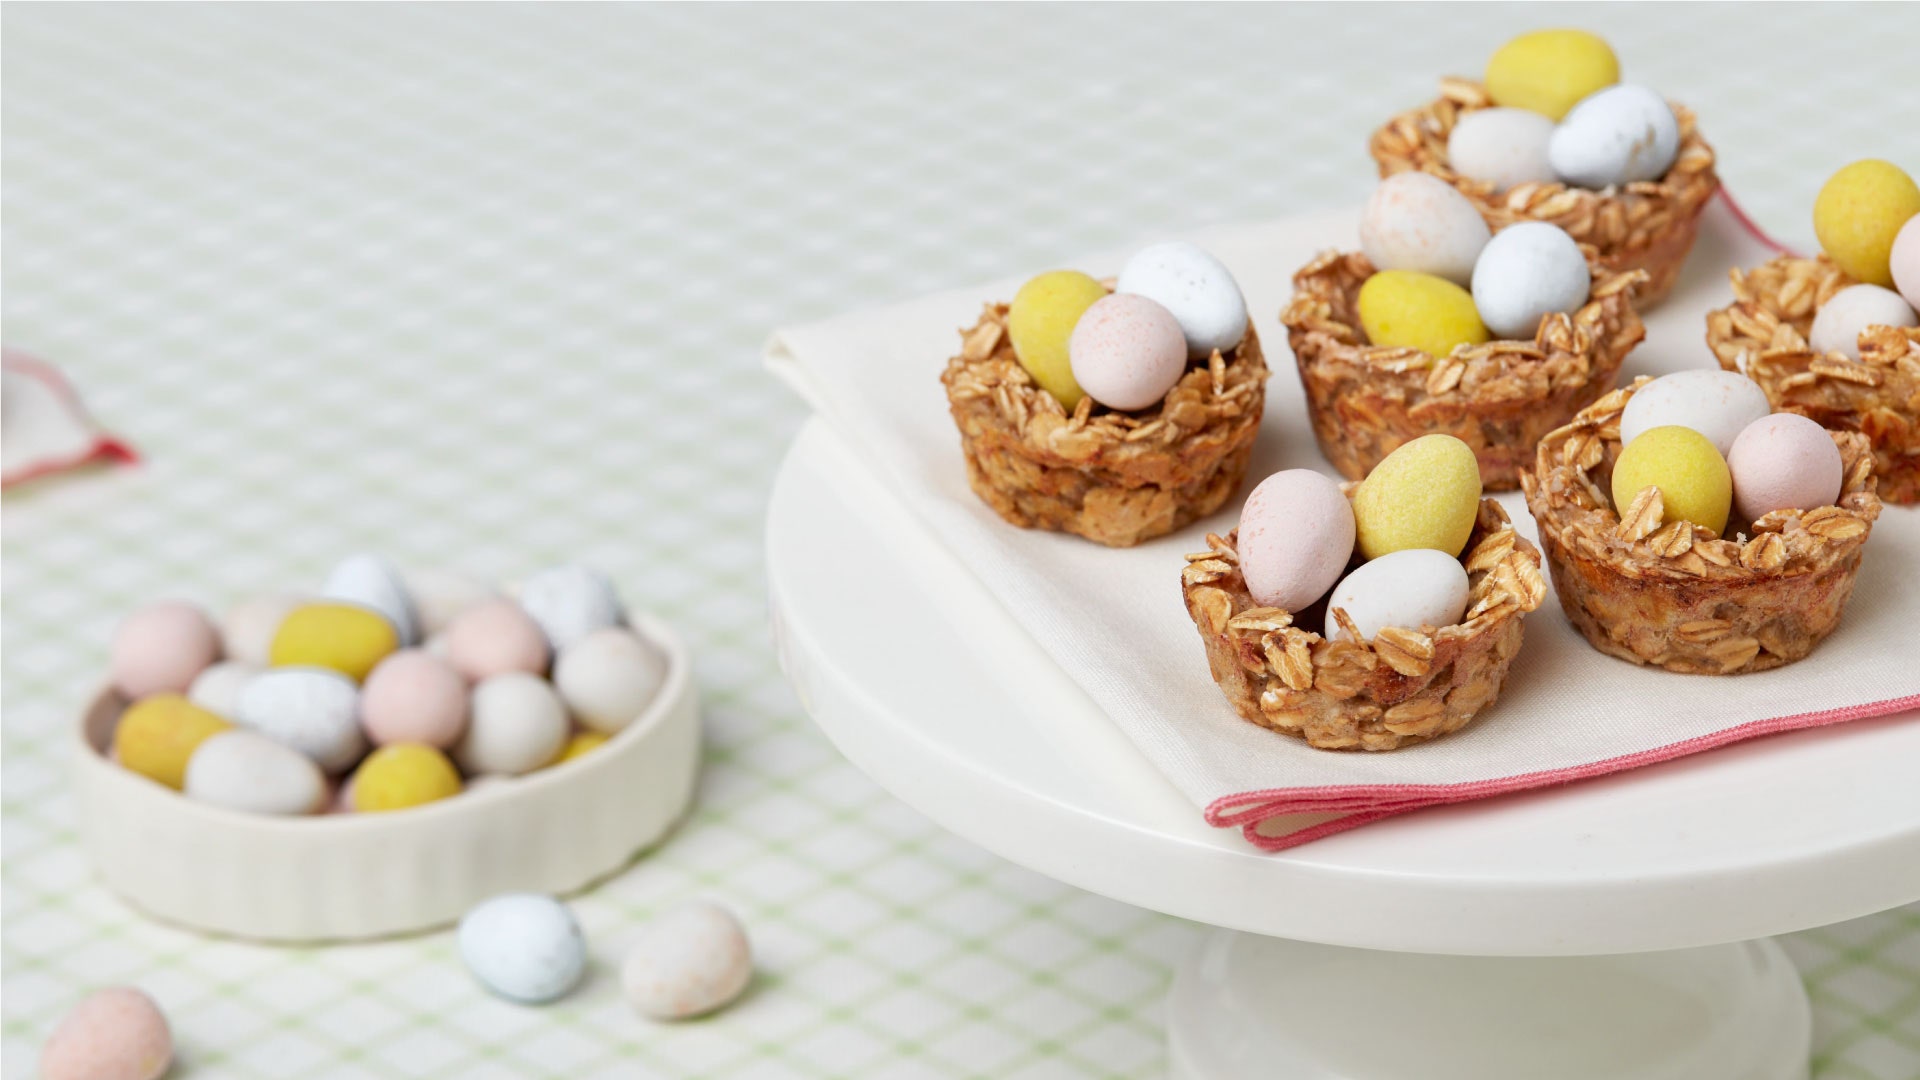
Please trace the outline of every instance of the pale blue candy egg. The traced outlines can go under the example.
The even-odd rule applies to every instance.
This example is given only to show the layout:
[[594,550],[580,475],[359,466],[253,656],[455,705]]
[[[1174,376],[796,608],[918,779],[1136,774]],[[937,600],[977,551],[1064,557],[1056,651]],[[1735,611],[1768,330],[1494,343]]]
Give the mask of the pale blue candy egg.
[[393,624],[401,646],[408,647],[418,643],[420,636],[415,607],[399,572],[392,564],[377,555],[359,554],[345,559],[333,568],[322,590],[322,597],[360,605],[380,614]]
[[1558,176],[1569,184],[1592,189],[1658,179],[1666,174],[1678,155],[1679,125],[1669,105],[1657,93],[1643,86],[1624,84],[1603,89],[1585,98],[1572,109],[1554,131],[1548,145],[1549,160]]
[[1482,321],[1497,338],[1516,340],[1533,340],[1542,319],[1551,313],[1573,313],[1589,299],[1591,281],[1588,265],[1579,245],[1560,227],[1542,222],[1524,222],[1507,227],[1494,235],[1481,252],[1472,272],[1471,292]]
[[1186,340],[1189,359],[1205,359],[1217,350],[1224,354],[1239,344],[1248,328],[1248,311],[1242,292],[1228,268],[1212,254],[1190,243],[1176,241],[1151,245],[1129,258],[1118,278],[1116,292],[1141,295],[1162,304],[1175,317]]
[[529,892],[498,895],[477,905],[462,918],[457,933],[460,954],[467,968],[484,987],[501,997],[528,1004],[546,1003],[564,995],[579,982],[586,968],[586,943],[568,907],[552,897]]

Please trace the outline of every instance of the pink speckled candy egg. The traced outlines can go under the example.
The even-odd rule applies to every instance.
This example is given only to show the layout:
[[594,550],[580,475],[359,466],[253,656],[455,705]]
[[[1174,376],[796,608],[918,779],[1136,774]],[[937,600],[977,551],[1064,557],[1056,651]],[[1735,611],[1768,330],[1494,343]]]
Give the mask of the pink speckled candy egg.
[[1188,352],[1185,335],[1174,315],[1160,303],[1138,294],[1115,293],[1095,302],[1081,316],[1069,339],[1069,360],[1076,382],[1099,403],[1116,410],[1142,409],[1160,402],[1179,380],[1187,367]]
[[1890,257],[1891,273],[1898,291],[1910,306],[1920,311],[1920,215],[1915,215],[1907,221],[1897,234],[1892,247]]
[[752,948],[743,927],[731,912],[717,904],[702,901],[688,904],[659,916],[643,929],[621,965],[622,988],[629,1003],[642,1014],[655,1019],[676,1020],[712,1012],[737,998],[753,978]]
[[445,750],[457,744],[467,725],[469,689],[465,680],[449,663],[421,649],[406,649],[389,655],[370,674],[361,691],[361,720],[372,743],[382,746],[400,743],[421,743]]
[[517,603],[501,598],[476,604],[455,617],[445,631],[446,659],[459,674],[476,683],[497,675],[513,672],[543,675],[550,659],[547,639],[539,625]]
[[1356,539],[1356,522],[1349,502],[1335,481],[1312,470],[1296,469],[1272,474],[1253,490],[1242,509],[1237,540],[1239,559],[1249,591],[1258,604],[1298,612],[1310,606],[1334,585],[1348,565]]
[[1816,422],[1796,414],[1774,413],[1750,424],[1735,440],[1726,458],[1732,478],[1734,503],[1740,520],[1750,522],[1776,509],[1809,510],[1837,502],[1843,480],[1843,459],[1827,431]]
[[219,659],[221,651],[219,636],[210,619],[195,605],[182,601],[160,601],[137,610],[123,620],[115,633],[110,652],[110,674],[114,687],[131,700],[162,692],[187,693],[198,674]]
[[1480,251],[1489,243],[1491,231],[1471,201],[1446,182],[1423,172],[1403,172],[1381,181],[1363,210],[1358,230],[1362,251],[1378,270],[1403,270],[1436,275],[1463,286],[1470,283]]
[[113,987],[91,994],[63,1018],[43,1047],[39,1074],[42,1080],[156,1080],[169,1069],[174,1051],[166,1017],[148,995],[134,987]]

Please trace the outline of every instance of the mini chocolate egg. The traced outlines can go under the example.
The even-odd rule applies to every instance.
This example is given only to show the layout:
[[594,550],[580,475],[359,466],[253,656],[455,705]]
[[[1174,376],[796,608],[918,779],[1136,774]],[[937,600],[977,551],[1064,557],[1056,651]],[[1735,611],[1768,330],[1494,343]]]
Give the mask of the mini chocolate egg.
[[610,736],[603,732],[591,730],[577,731],[569,738],[555,764],[582,757],[606,744]]
[[1079,271],[1062,270],[1043,273],[1029,280],[1018,291],[1010,304],[1007,319],[1007,334],[1018,362],[1040,387],[1057,399],[1069,413],[1086,394],[1073,377],[1068,350],[1069,338],[1083,313],[1094,303],[1108,295],[1110,291],[1098,281]]
[[1397,448],[1379,462],[1355,491],[1351,501],[1356,525],[1356,544],[1364,557],[1372,560],[1403,549],[1433,548],[1456,558],[1465,547],[1477,519],[1482,489],[1477,458],[1464,442],[1450,435],[1434,434],[1420,437]]
[[1298,613],[1313,604],[1339,579],[1353,552],[1356,532],[1353,510],[1336,481],[1311,470],[1297,469],[1275,473],[1259,483],[1242,508],[1237,536],[1238,557],[1247,586],[1256,604]]
[[1569,185],[1598,190],[1639,181],[1653,181],[1665,176],[1677,157],[1680,137],[1678,122],[1670,106],[1660,95],[1644,86],[1625,84],[1605,88],[1582,100],[1560,123],[1549,140],[1547,156],[1556,174]]
[[569,726],[565,706],[549,684],[536,676],[516,672],[494,676],[480,683],[472,693],[468,728],[453,752],[455,759],[468,775],[493,773],[524,774],[551,763],[560,753],[568,736]]
[[207,616],[195,604],[174,600],[155,602],[132,612],[118,625],[111,644],[109,667],[111,683],[125,698],[136,699],[160,692],[185,693],[199,673],[220,658],[220,638]]
[[694,902],[666,912],[648,923],[629,949],[621,965],[621,983],[627,1001],[641,1014],[654,1019],[675,1020],[709,1013],[735,1000],[751,982],[753,971],[752,947],[738,919],[724,907],[710,902]]
[[1553,120],[1535,111],[1519,108],[1497,107],[1463,112],[1449,134],[1446,148],[1450,167],[1462,177],[1491,184],[1497,193],[1523,183],[1551,183],[1557,179],[1546,150],[1555,125]]
[[472,908],[461,920],[457,932],[459,951],[465,966],[486,989],[502,997],[525,1004],[542,1004],[563,996],[578,983],[586,970],[587,951],[584,937],[568,906],[549,896],[530,893],[511,893],[493,897]]
[[1151,245],[1129,257],[1118,278],[1115,292],[1144,296],[1162,305],[1174,316],[1184,334],[1189,360],[1205,360],[1215,351],[1227,353],[1242,341],[1249,323],[1245,298],[1229,269],[1212,254],[1191,243],[1174,241]]
[[1840,269],[1858,281],[1885,287],[1895,284],[1891,270],[1891,251],[1897,235],[1920,210],[1920,187],[1905,171],[1885,160],[1868,159],[1850,163],[1830,177],[1816,197],[1813,212],[1814,226],[1821,248]]
[[1638,494],[1647,487],[1658,488],[1662,496],[1663,524],[1684,520],[1718,534],[1724,531],[1731,505],[1731,477],[1727,464],[1708,437],[1688,427],[1671,425],[1649,429],[1624,446],[1615,464],[1610,487],[1616,513],[1624,515]]
[[391,654],[377,666],[364,683],[360,703],[361,722],[372,744],[421,743],[445,750],[457,744],[467,724],[469,689],[465,680],[449,663],[420,649],[407,649]]
[[1470,281],[1477,258],[1491,236],[1487,224],[1473,204],[1452,186],[1426,173],[1408,170],[1382,180],[1368,200],[1360,220],[1359,235],[1362,251],[1378,270],[1401,270],[1429,274],[1463,285]]
[[1620,439],[1623,447],[1651,428],[1674,425],[1690,428],[1706,436],[1724,456],[1742,430],[1771,411],[1771,406],[1760,386],[1741,373],[1712,369],[1694,369],[1661,376],[1641,388],[1630,398],[1620,418]]
[[380,614],[354,603],[306,603],[286,615],[275,634],[269,656],[272,667],[322,667],[338,672],[356,682],[363,680],[378,662],[399,647],[398,633],[391,622]]
[[618,732],[640,716],[654,699],[667,675],[666,658],[658,650],[625,627],[609,627],[588,634],[561,651],[554,665],[553,686],[573,717],[582,725],[604,733]]
[[1727,457],[1735,508],[1742,522],[1750,523],[1772,511],[1786,509],[1809,510],[1837,503],[1844,478],[1843,459],[1828,432],[1816,421],[1791,413],[1775,413],[1757,420],[1740,433]]
[[1417,348],[1436,357],[1445,357],[1461,346],[1482,343],[1490,337],[1467,290],[1439,276],[1406,270],[1385,270],[1372,274],[1362,285],[1356,298],[1357,313],[1370,344]]
[[271,668],[249,681],[242,694],[239,707],[239,721],[311,758],[328,773],[338,773],[351,767],[365,753],[366,744],[358,718],[358,690],[352,680],[332,669],[317,667]]
[[416,644],[420,638],[420,630],[413,603],[399,571],[388,561],[376,555],[362,553],[352,556],[337,564],[330,573],[322,590],[322,597],[360,605],[381,614],[394,626],[400,645],[404,647]]
[[1483,78],[1488,94],[1497,104],[1535,111],[1559,121],[1576,103],[1604,87],[1614,84],[1619,78],[1618,60],[1606,41],[1593,33],[1576,29],[1544,29],[1523,34],[1505,43],[1490,59]]
[[473,683],[512,671],[538,675],[547,672],[550,659],[550,646],[541,628],[520,605],[504,598],[481,602],[458,615],[439,638],[444,644],[445,658],[459,673]]
[[1554,313],[1572,314],[1587,302],[1592,281],[1586,258],[1573,238],[1558,226],[1543,222],[1521,222],[1503,229],[1488,243],[1472,273],[1472,295],[1477,311],[1488,329],[1500,339],[1534,341],[1543,318]]
[[100,990],[85,998],[63,1017],[43,1046],[38,1073],[40,1080],[159,1080],[170,1068],[173,1056],[172,1039],[167,1019],[150,996],[134,987],[122,986]]
[[271,815],[304,815],[322,810],[329,796],[327,781],[318,766],[309,757],[255,731],[235,730],[218,733],[201,743],[189,761],[185,774],[183,790],[192,799],[240,811]]
[[281,623],[287,615],[307,601],[303,597],[288,593],[267,593],[253,596],[237,602],[225,612],[221,622],[220,631],[226,657],[261,667],[269,665],[272,641]]
[[460,572],[436,568],[425,568],[402,572],[406,592],[412,599],[422,638],[429,638],[444,631],[456,616],[481,603],[499,597],[498,591],[486,581]]
[[1808,344],[1818,352],[1838,352],[1855,361],[1860,359],[1858,335],[1869,326],[1913,327],[1920,324],[1920,317],[1899,293],[1878,285],[1858,284],[1839,290],[1817,310],[1808,335]]
[[1160,402],[1184,374],[1188,354],[1186,338],[1177,320],[1164,306],[1144,296],[1116,293],[1093,303],[1082,316],[1069,339],[1069,357],[1076,381],[1096,402],[1116,410],[1142,409]]
[[460,775],[446,755],[436,748],[420,744],[396,744],[377,748],[342,785],[341,794],[355,812],[374,813],[412,808],[455,796],[463,792]]
[[1323,636],[1328,640],[1353,639],[1340,626],[1332,611],[1344,610],[1364,641],[1371,641],[1380,630],[1391,627],[1417,631],[1457,624],[1467,608],[1470,593],[1468,573],[1456,557],[1434,549],[1408,549],[1390,553],[1361,565],[1334,586],[1328,601],[1328,613]]
[[576,563],[546,569],[533,575],[521,586],[518,595],[519,603],[540,627],[554,650],[562,649],[584,635],[600,628],[624,623],[624,612],[617,594],[606,577],[591,567]]
[[228,721],[191,703],[182,695],[166,692],[148,696],[130,705],[122,714],[114,731],[111,748],[115,760],[125,768],[177,790],[182,787],[186,770],[192,755],[205,740],[232,728]]
[[212,665],[204,670],[196,677],[187,693],[189,700],[200,707],[229,720],[237,718],[240,697],[247,683],[262,670],[259,666],[239,661],[227,660]]
[[1920,310],[1920,213],[1915,213],[1898,232],[1890,252],[1890,273],[1894,280],[1897,290],[1910,306]]

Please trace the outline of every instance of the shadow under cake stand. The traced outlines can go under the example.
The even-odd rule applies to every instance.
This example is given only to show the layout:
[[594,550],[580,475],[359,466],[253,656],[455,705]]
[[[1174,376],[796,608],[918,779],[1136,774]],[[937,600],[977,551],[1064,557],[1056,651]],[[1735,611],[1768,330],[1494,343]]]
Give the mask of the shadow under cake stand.
[[856,767],[948,829],[1020,865],[1104,896],[1215,926],[1178,968],[1167,1007],[1172,1073],[1195,1080],[1262,1076],[1304,1080],[1577,1080],[1581,1078],[1791,1080],[1808,1075],[1809,1007],[1795,968],[1770,936],[1853,918],[1920,899],[1920,730],[1914,712],[1777,737],[1563,789],[1411,814],[1276,855],[1256,852],[1234,831],[1214,829],[818,419],[797,438],[775,482],[767,534],[772,616],[781,662],[808,712]]

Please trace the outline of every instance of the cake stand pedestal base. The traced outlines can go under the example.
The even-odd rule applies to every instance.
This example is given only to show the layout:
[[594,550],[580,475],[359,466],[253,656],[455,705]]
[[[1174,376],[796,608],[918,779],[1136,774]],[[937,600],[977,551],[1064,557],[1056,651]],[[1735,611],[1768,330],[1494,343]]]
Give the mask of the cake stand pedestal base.
[[1238,1080],[1261,1077],[1295,1080],[1572,1080],[1806,1080],[1810,1044],[1810,1009],[1797,973],[1780,946],[1767,940],[1657,953],[1565,958],[1503,958],[1440,956],[1333,947],[1217,929],[1180,965],[1168,1003],[1171,1072],[1179,1080]]

